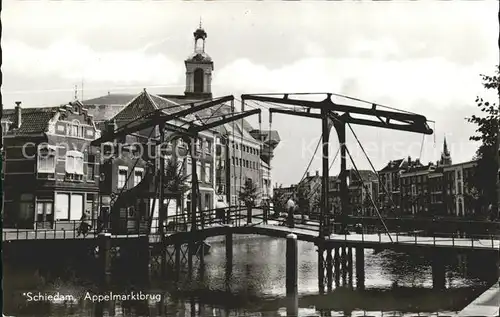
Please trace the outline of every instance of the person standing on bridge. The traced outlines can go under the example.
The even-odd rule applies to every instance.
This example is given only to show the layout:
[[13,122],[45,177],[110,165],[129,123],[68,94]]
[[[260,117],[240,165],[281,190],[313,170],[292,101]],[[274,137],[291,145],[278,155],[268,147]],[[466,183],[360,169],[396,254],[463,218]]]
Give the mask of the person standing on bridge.
[[90,214],[88,210],[86,210],[82,215],[80,220],[81,222],[77,232],[78,232],[77,236],[83,235],[85,238],[88,234],[91,227],[90,220]]
[[288,199],[288,200],[286,204],[287,213],[287,224],[289,228],[294,228],[294,212],[296,208],[295,198],[295,194]]

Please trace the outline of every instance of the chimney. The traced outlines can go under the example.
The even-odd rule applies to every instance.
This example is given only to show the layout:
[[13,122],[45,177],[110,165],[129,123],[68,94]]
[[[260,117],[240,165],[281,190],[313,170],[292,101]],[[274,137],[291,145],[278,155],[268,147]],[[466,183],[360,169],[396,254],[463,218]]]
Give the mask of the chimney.
[[16,105],[15,110],[16,128],[20,128],[22,123],[22,118],[21,101],[16,101],[15,103]]
[[108,121],[106,125],[106,129],[107,133],[114,133],[116,129],[116,122],[113,118],[112,120]]
[[412,164],[411,163],[411,158],[412,157],[408,156],[408,165]]
[[307,171],[307,177],[310,177],[310,173],[311,172]]
[[319,172],[320,171],[316,170],[316,177],[319,177]]

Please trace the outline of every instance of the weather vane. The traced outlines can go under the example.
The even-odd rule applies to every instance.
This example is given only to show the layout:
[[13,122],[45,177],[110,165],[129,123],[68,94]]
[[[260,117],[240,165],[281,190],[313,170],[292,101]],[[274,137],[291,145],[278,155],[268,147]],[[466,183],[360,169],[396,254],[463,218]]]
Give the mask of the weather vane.
[[202,18],[200,15],[199,27],[201,30],[202,26]]

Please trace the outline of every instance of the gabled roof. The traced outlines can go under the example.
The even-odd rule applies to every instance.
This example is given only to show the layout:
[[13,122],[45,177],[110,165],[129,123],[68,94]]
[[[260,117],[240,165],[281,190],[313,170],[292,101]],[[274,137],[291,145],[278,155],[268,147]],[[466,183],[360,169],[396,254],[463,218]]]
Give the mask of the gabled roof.
[[[124,94],[111,94],[83,101],[84,105],[90,105],[89,113],[93,114],[96,122],[113,119],[114,118],[119,126],[124,123],[138,118],[145,115],[150,112],[161,108],[164,113],[168,114],[182,110],[190,107],[190,103],[198,103],[209,99],[198,98],[194,98],[185,95],[151,94],[142,91],[140,95]],[[247,120],[242,119],[212,129],[222,134],[229,134],[238,137],[243,136],[244,139],[256,142],[256,138],[252,135],[251,131],[256,131]],[[210,108],[199,111],[193,115],[185,116],[185,120],[192,121],[198,118],[207,123],[219,120],[221,115],[231,113],[231,108],[227,105],[217,105]],[[273,130],[270,134],[271,140],[279,142],[280,140],[278,132]],[[265,131],[266,139],[269,135],[269,131]],[[130,108],[124,112],[125,107]],[[148,100],[151,102],[143,102]]]
[[[376,181],[378,180],[378,176],[373,171],[369,170],[359,170],[357,171],[353,169],[350,170],[351,178],[352,182],[358,181],[362,181],[361,180],[365,182],[370,181]],[[361,179],[358,178],[361,177]]]
[[[53,117],[57,111],[58,107],[42,107],[38,108],[21,108],[21,127],[18,129],[14,129],[7,132],[7,135],[27,135],[44,133],[46,130],[49,122]],[[2,119],[11,121],[13,123],[17,121],[15,117],[15,109],[4,109],[2,115]]]
[[403,168],[404,163],[405,159],[399,159],[397,160],[390,161],[382,170],[381,168],[380,172],[382,172],[397,171]]

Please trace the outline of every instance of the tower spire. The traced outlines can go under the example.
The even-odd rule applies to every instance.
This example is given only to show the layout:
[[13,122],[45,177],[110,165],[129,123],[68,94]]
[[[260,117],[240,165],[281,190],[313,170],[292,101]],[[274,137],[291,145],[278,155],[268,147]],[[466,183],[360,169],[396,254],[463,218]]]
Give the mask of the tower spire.
[[446,136],[444,136],[443,149],[441,156],[440,165],[450,165],[452,164],[451,155],[448,149],[447,143]]

